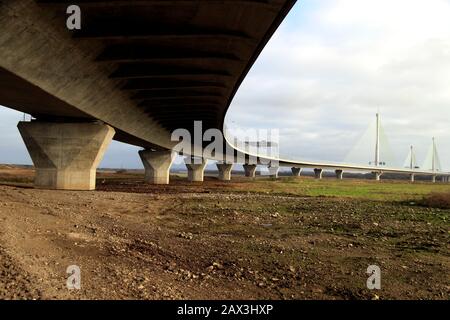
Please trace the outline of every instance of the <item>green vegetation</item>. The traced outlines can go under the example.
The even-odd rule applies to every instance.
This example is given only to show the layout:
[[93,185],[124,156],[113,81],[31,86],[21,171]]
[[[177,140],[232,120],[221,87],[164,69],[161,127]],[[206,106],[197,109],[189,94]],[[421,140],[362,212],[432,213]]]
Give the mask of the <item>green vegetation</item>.
[[[311,177],[281,177],[277,180],[267,177],[259,177],[252,179],[234,175],[231,182],[221,182],[211,176],[207,177],[204,184],[193,184],[186,181],[186,174],[171,174],[171,185],[164,188],[147,185],[148,191],[143,185],[143,170],[99,170],[97,176],[97,186],[101,187],[104,183],[118,185],[137,185],[141,192],[155,192],[163,190],[183,190],[187,192],[205,192],[214,190],[225,192],[234,192],[238,191],[279,195],[287,195],[311,197],[339,197],[380,201],[416,202],[421,205],[445,209],[450,207],[450,183],[435,183],[418,181],[411,183],[406,180],[384,180],[380,181],[346,178],[339,180],[330,177],[320,180],[316,180]],[[0,184],[13,184],[23,186],[32,186],[34,174],[33,170],[16,168],[0,171]],[[115,191],[136,191],[127,189],[122,190]]]
[[[380,294],[381,299],[408,299],[420,297],[426,299],[449,299],[442,277],[448,270],[448,250],[449,236],[448,225],[450,210],[422,206],[421,201],[433,189],[449,190],[447,185],[408,184],[399,182],[382,182],[350,180],[344,181],[327,180],[317,181],[308,178],[272,180],[258,177],[255,181],[230,184],[230,193],[214,192],[195,198],[184,198],[173,203],[174,209],[165,212],[176,212],[182,215],[182,219],[161,219],[161,225],[192,234],[194,241],[200,238],[219,241],[221,248],[219,262],[226,269],[222,273],[251,280],[260,287],[284,297],[288,294],[300,298],[317,294],[327,298],[336,296],[348,299],[373,299],[373,292],[365,289],[365,270],[369,264],[382,265],[384,289]],[[318,284],[323,288],[312,292],[306,291]],[[413,197],[419,200],[405,201]],[[305,197],[306,194],[319,197]]]
[[316,196],[339,197],[344,197],[388,201],[417,201],[422,199],[432,193],[450,193],[450,184],[444,184],[440,183],[434,184],[427,182],[419,182],[411,183],[404,181],[387,180],[379,182],[368,180],[360,180],[352,179],[336,180],[331,178],[320,180],[316,180],[309,178],[283,178],[275,181],[268,178],[260,178],[248,183],[244,183],[237,188],[249,191],[301,196]]

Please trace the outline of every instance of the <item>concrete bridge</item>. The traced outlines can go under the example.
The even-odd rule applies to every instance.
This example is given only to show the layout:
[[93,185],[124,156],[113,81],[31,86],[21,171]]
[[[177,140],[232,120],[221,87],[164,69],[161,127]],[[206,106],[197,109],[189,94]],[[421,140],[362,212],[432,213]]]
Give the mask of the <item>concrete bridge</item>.
[[[91,0],[78,1],[81,12],[81,29],[70,30],[66,27],[67,9],[73,2],[64,0],[5,0],[0,2],[0,104],[32,115],[36,120],[19,123],[18,127],[36,168],[36,186],[53,189],[91,190],[95,188],[95,173],[104,153],[112,139],[145,148],[139,153],[146,170],[146,182],[161,184],[169,183],[169,171],[175,155],[177,142],[170,140],[173,129],[184,128],[193,133],[193,121],[202,121],[203,130],[214,128],[222,130],[226,112],[235,94],[254,62],[296,1],[290,0],[179,0],[172,1],[150,0],[109,1]],[[360,170],[374,172],[378,178],[384,172],[431,175],[435,179],[438,173],[393,169],[300,162],[277,159],[281,166],[316,168],[316,176],[320,179],[323,168],[335,170],[340,179],[344,170]],[[190,181],[202,181],[207,158],[197,163],[187,163]],[[230,180],[232,163],[218,163],[219,179]],[[250,157],[244,151],[233,148],[234,156]],[[255,165],[246,165],[246,172],[250,177],[254,174]],[[224,154],[217,152],[210,158],[224,162]],[[439,173],[447,180],[449,174]],[[204,149],[202,144],[193,147]]]

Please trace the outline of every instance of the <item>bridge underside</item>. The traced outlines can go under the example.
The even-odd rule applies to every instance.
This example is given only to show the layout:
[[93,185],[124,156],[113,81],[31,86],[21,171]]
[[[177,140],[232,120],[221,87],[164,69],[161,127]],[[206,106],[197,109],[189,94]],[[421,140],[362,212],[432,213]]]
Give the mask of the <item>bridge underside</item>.
[[[225,114],[237,90],[261,51],[294,4],[294,0],[83,0],[74,2],[81,7],[81,30],[69,31],[66,26],[67,8],[73,0],[2,0],[0,5],[0,104],[30,114],[38,120],[34,123],[20,123],[19,128],[37,169],[39,186],[69,189],[74,188],[93,189],[95,180],[95,169],[113,135],[115,140],[144,147],[148,152],[140,153],[148,169],[147,179],[159,183],[167,183],[172,154],[166,149],[174,149],[177,142],[171,140],[171,132],[179,127],[193,131],[193,121],[202,121],[203,131],[213,127],[222,130]],[[202,180],[206,160],[202,158],[200,164],[188,164],[191,181]],[[277,160],[291,167],[309,167],[326,168],[331,166]],[[221,163],[222,179],[227,180],[231,171],[230,163]],[[245,164],[249,155],[234,148],[234,155],[245,155]],[[333,166],[340,170],[353,168]],[[220,154],[215,160],[225,160]],[[255,174],[252,166],[248,173]]]
[[68,118],[82,120],[94,119],[103,121],[114,128],[117,133],[115,139],[145,147],[168,148],[172,146],[169,133],[176,128],[192,129],[194,120],[202,120],[204,130],[211,128],[222,129],[225,114],[240,84],[267,42],[296,1],[289,0],[194,0],[172,1],[143,0],[137,1],[105,1],[85,0],[76,2],[81,7],[82,21],[81,30],[69,31],[66,27],[66,9],[74,1],[58,0],[9,0],[0,2],[0,48],[0,104],[31,114],[39,120],[59,120]]

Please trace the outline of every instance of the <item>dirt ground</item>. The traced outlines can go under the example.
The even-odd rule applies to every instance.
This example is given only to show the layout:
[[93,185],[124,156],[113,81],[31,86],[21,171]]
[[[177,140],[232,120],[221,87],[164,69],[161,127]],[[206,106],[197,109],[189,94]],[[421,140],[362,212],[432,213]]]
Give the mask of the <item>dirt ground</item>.
[[[210,177],[204,184],[190,184],[179,178],[167,187],[145,185],[138,176],[131,178],[104,174],[99,176],[97,191],[87,192],[37,190],[29,187],[29,171],[8,173],[18,179],[8,185],[0,185],[0,299],[446,299],[450,299],[449,210],[420,207],[411,202],[374,200],[348,197],[312,197],[301,194],[285,194],[262,191],[255,186],[265,182],[247,183],[241,178],[232,183],[222,183]],[[66,286],[66,267],[77,264],[81,270],[81,290],[68,290]],[[368,290],[366,269],[370,265],[378,265],[381,270],[381,290]],[[308,180],[302,178],[294,183],[301,184]]]

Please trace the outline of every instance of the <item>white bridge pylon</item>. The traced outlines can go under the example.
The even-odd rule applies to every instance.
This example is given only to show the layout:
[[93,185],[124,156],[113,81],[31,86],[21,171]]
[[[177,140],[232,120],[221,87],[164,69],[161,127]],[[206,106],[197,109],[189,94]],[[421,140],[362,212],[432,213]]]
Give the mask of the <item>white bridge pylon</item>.
[[291,167],[293,175],[299,176],[301,170],[306,168],[313,169],[316,175],[316,179],[322,179],[322,174],[323,170],[334,170],[337,178],[342,179],[343,172],[371,172],[374,176],[376,180],[380,180],[381,176],[388,173],[400,175],[409,175],[412,183],[415,179],[415,176],[431,176],[434,183],[439,178],[444,182],[450,182],[450,172],[446,172],[442,171],[441,165],[436,145],[436,141],[433,137],[433,142],[428,155],[422,167],[418,166],[414,148],[410,147],[409,154],[403,166],[396,162],[393,152],[389,145],[387,137],[381,124],[381,117],[377,113],[376,120],[368,128],[348,154],[344,162],[331,162],[315,161],[297,160],[268,155],[266,156],[248,150],[236,144],[231,137],[226,134],[226,129],[224,135],[228,145],[232,146],[236,153],[242,157],[252,157],[258,160],[258,165],[264,165],[269,162],[277,167]]
[[404,163],[404,167],[407,168],[409,168],[411,170],[418,169],[420,168],[417,163],[417,160],[414,148],[415,147],[411,145],[410,148],[410,150],[406,159]]
[[412,170],[416,169],[420,169],[438,173],[438,172],[442,172],[442,167],[436,143],[436,140],[433,136],[432,142],[428,150],[426,158],[424,160],[422,165],[420,167],[418,164],[415,151],[413,146],[411,146],[407,157],[404,163],[404,167]]
[[398,166],[398,162],[393,153],[386,134],[381,122],[381,116],[377,112],[375,121],[369,124],[365,132],[355,144],[345,158],[344,163],[367,164],[370,166],[383,168],[387,166],[392,167]]
[[433,137],[431,146],[430,146],[422,167],[424,170],[428,170],[434,172],[441,172],[442,168],[439,155],[437,149],[436,143],[436,139]]

